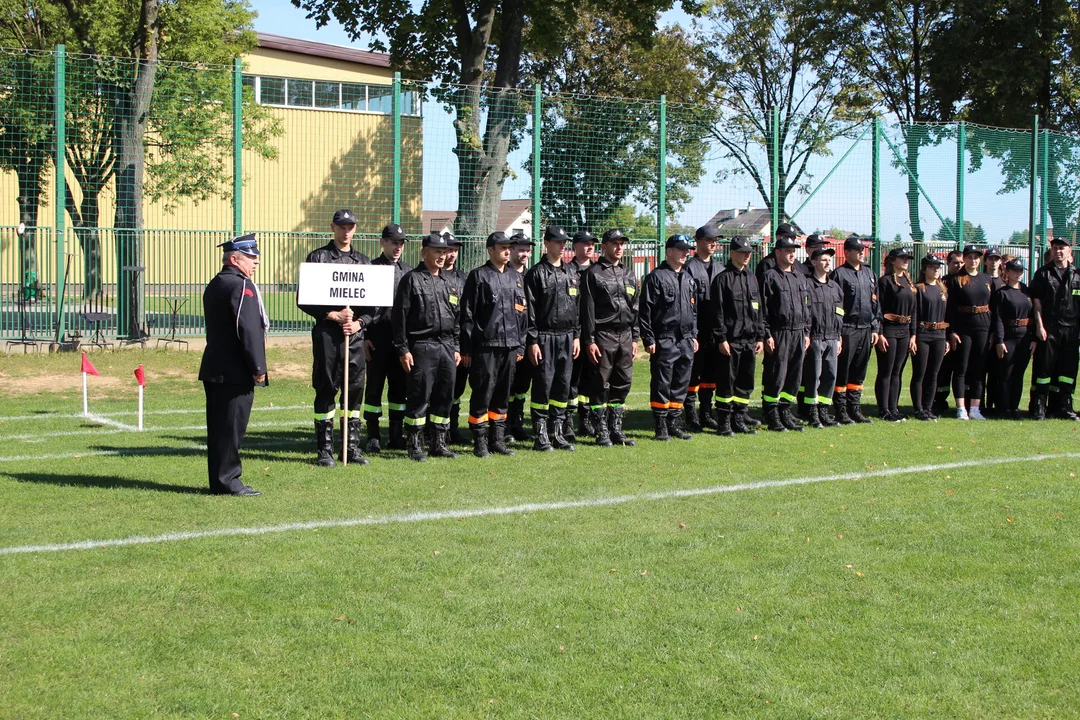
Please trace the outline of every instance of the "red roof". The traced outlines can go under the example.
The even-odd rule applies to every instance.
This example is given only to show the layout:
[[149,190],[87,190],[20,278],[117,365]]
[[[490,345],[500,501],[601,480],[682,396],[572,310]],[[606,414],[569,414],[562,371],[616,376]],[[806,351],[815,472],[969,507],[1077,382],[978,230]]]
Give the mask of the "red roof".
[[367,65],[390,68],[390,58],[389,54],[324,43],[310,41],[259,32],[257,36],[259,47],[270,49]]

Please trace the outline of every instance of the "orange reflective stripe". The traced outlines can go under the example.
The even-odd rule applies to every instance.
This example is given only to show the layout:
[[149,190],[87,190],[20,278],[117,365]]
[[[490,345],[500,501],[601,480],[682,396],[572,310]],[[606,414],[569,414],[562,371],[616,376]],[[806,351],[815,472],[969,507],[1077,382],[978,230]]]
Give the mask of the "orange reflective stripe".
[[670,403],[650,402],[650,407],[654,409],[668,409],[673,405]]
[[468,419],[469,423],[473,425],[480,424],[487,422],[489,417],[487,413],[479,417],[475,417],[470,415]]
[[864,388],[862,384],[849,384],[846,386],[846,390],[851,391],[860,391]]
[[714,383],[702,383],[699,385],[700,389],[711,389],[715,390],[718,386]]
[[845,386],[834,386],[834,391],[838,393],[843,393],[846,391],[847,387]]
[[488,419],[492,421],[498,421],[507,419],[507,414],[502,414],[490,411],[489,411],[487,415]]
[[698,391],[700,387],[703,387],[700,385],[692,385],[688,387],[688,392],[689,392],[693,393]]
[[672,409],[683,409],[684,405],[682,404],[684,403],[672,402],[668,405]]

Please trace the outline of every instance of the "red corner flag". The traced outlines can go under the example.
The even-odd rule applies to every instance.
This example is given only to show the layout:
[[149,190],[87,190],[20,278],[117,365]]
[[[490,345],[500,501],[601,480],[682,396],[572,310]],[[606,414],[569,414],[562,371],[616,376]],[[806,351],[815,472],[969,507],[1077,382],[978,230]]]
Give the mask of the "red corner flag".
[[146,384],[143,366],[141,364],[135,369],[134,374],[136,379],[139,386],[144,387]]
[[81,372],[90,374],[95,376],[99,376],[99,373],[89,359],[86,353],[82,352]]

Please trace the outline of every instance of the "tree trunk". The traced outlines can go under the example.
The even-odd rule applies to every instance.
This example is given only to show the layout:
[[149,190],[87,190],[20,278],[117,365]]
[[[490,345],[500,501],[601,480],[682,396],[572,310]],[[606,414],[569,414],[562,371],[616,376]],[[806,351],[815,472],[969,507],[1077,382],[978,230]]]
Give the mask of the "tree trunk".
[[67,190],[66,206],[73,223],[73,229],[79,240],[82,251],[84,276],[83,297],[87,299],[98,297],[103,291],[103,267],[99,228],[100,210],[99,198],[100,188],[94,188],[90,183],[81,183],[83,190],[83,200],[77,207],[70,186]]
[[158,0],[142,0],[140,26],[133,44],[135,63],[134,83],[118,95],[115,105],[117,136],[116,208],[114,222],[117,247],[117,261],[121,271],[118,277],[118,334],[132,338],[144,337],[143,317],[145,274],[136,270],[123,271],[122,267],[144,267],[142,232],[143,222],[142,208],[145,165],[144,141],[151,98],[153,92],[158,54]]
[[20,164],[18,171],[19,195],[17,199],[20,222],[27,226],[19,241],[20,275],[18,280],[20,284],[32,282],[35,286],[42,280],[38,272],[36,230],[43,180],[44,164],[33,157],[30,162]]
[[918,188],[918,168],[921,140],[918,136],[921,129],[916,126],[909,124],[905,130],[906,152],[906,159],[905,163],[908,180],[908,190],[906,194],[908,203],[909,221],[911,229],[911,234],[913,242],[922,242],[924,238],[924,233],[921,227],[919,204],[920,192]]

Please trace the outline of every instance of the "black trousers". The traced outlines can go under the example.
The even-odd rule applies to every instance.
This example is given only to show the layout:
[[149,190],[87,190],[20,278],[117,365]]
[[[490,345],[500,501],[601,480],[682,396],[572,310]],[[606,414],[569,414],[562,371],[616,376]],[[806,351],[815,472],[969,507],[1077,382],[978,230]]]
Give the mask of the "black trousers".
[[699,338],[705,338],[706,342],[700,344],[698,352],[694,354],[694,359],[688,386],[688,395],[694,395],[701,391],[715,391],[717,387],[715,356],[717,352],[715,348],[708,346],[707,342],[712,332],[703,332],[699,328]]
[[483,348],[472,355],[469,374],[471,388],[469,422],[471,426],[483,426],[490,420],[494,422],[506,420],[510,395],[516,363],[517,348]]
[[917,341],[916,352],[912,358],[912,373],[910,387],[912,406],[916,412],[923,410],[928,411],[932,410],[937,389],[937,381],[945,353],[946,341],[944,337],[932,338],[917,334]]
[[872,346],[871,341],[872,332],[870,328],[857,328],[845,326],[842,331],[843,349],[838,358],[835,392],[838,394],[848,392],[861,393],[865,379]]
[[875,383],[875,394],[880,412],[898,412],[898,406],[903,370],[907,362],[910,334],[906,333],[886,337],[889,344],[887,350],[875,349],[877,361],[877,375]]
[[244,484],[241,480],[242,469],[239,451],[246,432],[254,397],[254,385],[240,385],[204,382],[206,405],[208,478],[211,492],[220,493],[232,493],[243,489]]
[[953,391],[955,399],[980,400],[984,392],[986,349],[990,329],[977,327],[951,331],[959,335],[961,342],[950,354],[955,354],[953,380]]
[[424,425],[429,414],[432,422],[437,425],[447,425],[450,420],[449,416],[456,376],[453,345],[449,342],[416,342],[409,348],[413,358],[412,370],[407,374],[407,397],[404,424],[414,426]]
[[[531,409],[545,411],[551,406],[558,408],[568,408],[571,390],[571,383],[574,364],[573,353],[573,333],[549,333],[543,332],[538,335],[538,344],[541,354],[540,366],[531,368],[532,382]],[[527,358],[523,361],[531,364]]]
[[529,388],[532,381],[534,368],[529,360],[526,352],[522,359],[516,363],[512,386],[510,392],[510,401],[524,401],[528,396]]
[[692,338],[661,337],[656,339],[656,350],[650,357],[650,407],[655,411],[681,411],[686,397],[695,356]]
[[804,402],[809,405],[819,404],[828,406],[832,404],[835,385],[838,359],[837,351],[839,343],[838,339],[828,340],[821,338],[812,338],[804,359],[802,385],[804,389]]
[[633,361],[632,350],[634,342],[631,329],[621,330],[597,330],[595,341],[601,351],[599,363],[593,364],[590,359],[584,383],[591,407],[607,405],[618,406],[624,404],[628,395],[632,381]]
[[586,351],[584,346],[582,346],[577,359],[573,361],[573,365],[570,383],[568,406],[572,408],[581,405],[586,405],[589,398],[580,392],[583,386],[582,380],[583,376],[587,374],[587,366],[591,363],[586,355]]
[[[314,411],[316,420],[332,420],[339,391],[343,388],[344,375],[345,337],[339,325],[319,323],[312,328],[313,367],[312,376],[312,385],[315,391]],[[358,418],[364,394],[365,366],[366,368],[363,335],[352,335],[349,347],[349,407],[345,409],[349,416]],[[341,393],[340,406],[344,409],[344,393]]]
[[1078,364],[1078,327],[1055,326],[1047,329],[1047,340],[1038,342],[1034,355],[1033,378],[1033,390],[1045,394],[1049,392],[1059,392],[1070,396],[1075,389]]
[[371,338],[373,346],[368,364],[368,381],[363,403],[364,418],[369,421],[378,421],[382,413],[381,407],[384,385],[387,390],[387,400],[389,411],[404,411],[406,399],[406,383],[405,372],[400,363],[398,353],[389,337]]
[[1019,337],[1009,338],[1007,333],[1005,338],[1006,353],[1003,358],[997,358],[995,347],[995,369],[994,378],[997,384],[995,392],[996,409],[1010,411],[1019,409],[1023,385],[1024,375],[1031,359],[1031,344],[1030,337],[1025,333]]
[[[756,369],[756,356],[753,341],[729,341],[731,356],[721,354],[717,348],[715,354],[716,362],[713,374],[717,382],[715,403],[718,408],[733,403],[745,407],[749,405],[754,386]],[[714,348],[709,348],[710,355],[714,352]]]
[[775,346],[771,363],[765,369],[763,376],[763,403],[774,403],[781,401],[795,402],[797,393],[802,381],[802,370],[805,348],[803,343],[808,331],[783,329],[771,331]]

